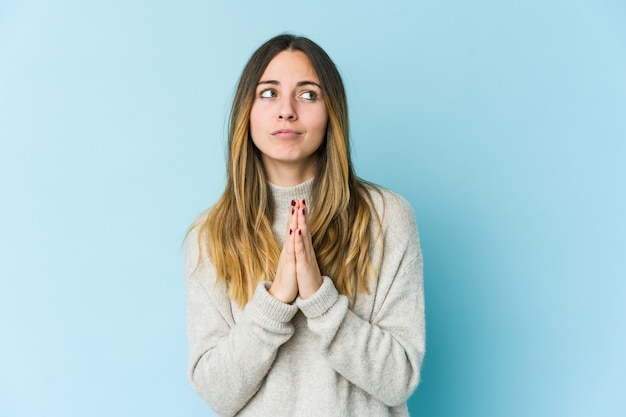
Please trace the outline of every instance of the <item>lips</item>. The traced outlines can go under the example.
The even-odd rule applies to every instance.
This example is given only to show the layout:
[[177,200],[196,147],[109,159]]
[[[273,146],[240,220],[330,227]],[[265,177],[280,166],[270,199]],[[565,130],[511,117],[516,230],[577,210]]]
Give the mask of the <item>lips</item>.
[[302,135],[302,132],[296,130],[290,129],[280,129],[271,133],[271,135],[276,137],[283,138],[294,138],[299,136]]

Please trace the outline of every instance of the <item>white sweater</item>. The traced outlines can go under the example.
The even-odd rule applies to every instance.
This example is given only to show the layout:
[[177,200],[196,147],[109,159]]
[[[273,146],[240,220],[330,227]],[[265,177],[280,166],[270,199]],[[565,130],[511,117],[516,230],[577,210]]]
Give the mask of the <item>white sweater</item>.
[[[187,323],[190,354],[190,378],[193,387],[220,416],[287,417],[314,416],[327,417],[408,416],[406,401],[418,384],[421,364],[425,349],[425,332],[422,259],[414,216],[411,207],[402,197],[382,188],[381,193],[373,191],[374,206],[382,221],[384,248],[378,243],[373,252],[374,261],[383,250],[379,277],[370,283],[371,294],[359,293],[355,305],[350,308],[348,298],[338,294],[331,277],[323,277],[322,287],[306,301],[298,297],[294,304],[284,304],[268,294],[269,282],[260,283],[253,297],[242,311],[228,296],[224,284],[216,284],[215,268],[204,255],[196,269],[198,255],[195,232],[190,233],[185,252],[185,270],[187,294]],[[290,200],[305,198],[309,203],[311,180],[290,188],[271,185],[277,214],[273,226],[276,238],[283,244]]]

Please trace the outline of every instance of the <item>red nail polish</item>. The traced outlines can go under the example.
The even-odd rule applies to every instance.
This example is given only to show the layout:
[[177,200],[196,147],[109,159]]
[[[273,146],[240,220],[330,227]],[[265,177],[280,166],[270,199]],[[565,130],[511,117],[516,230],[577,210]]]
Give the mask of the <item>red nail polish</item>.
[[292,200],[291,203],[292,206],[295,206],[296,205],[296,201],[294,200]]
[[293,231],[291,228],[289,231],[290,236],[292,234],[293,232]]
[[302,199],[302,201],[303,205],[307,204],[305,203],[305,199]]
[[295,209],[292,208],[292,211],[291,213],[293,216]]
[[303,216],[305,214],[305,210],[303,207],[302,212]]
[[299,229],[298,232],[299,235],[301,235],[301,229]]

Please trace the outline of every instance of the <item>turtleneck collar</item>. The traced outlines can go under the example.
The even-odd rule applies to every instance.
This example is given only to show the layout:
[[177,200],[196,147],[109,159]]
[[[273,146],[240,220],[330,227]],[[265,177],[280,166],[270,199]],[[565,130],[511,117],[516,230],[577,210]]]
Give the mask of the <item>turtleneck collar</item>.
[[272,228],[275,236],[282,246],[284,244],[286,227],[292,200],[298,200],[305,199],[309,212],[313,209],[310,199],[312,187],[314,179],[312,178],[302,183],[291,187],[279,186],[268,182],[269,187],[273,197],[275,205],[275,210]]
[[314,178],[312,178],[302,183],[291,187],[280,186],[268,182],[275,204],[275,208],[278,212],[283,208],[285,212],[291,204],[291,201],[295,199],[307,199],[311,196],[311,191]]

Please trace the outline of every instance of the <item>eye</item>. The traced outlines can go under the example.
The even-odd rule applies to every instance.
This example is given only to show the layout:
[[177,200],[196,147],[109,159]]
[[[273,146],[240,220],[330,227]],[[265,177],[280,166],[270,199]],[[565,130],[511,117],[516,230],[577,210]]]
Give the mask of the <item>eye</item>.
[[316,92],[312,91],[305,91],[299,96],[305,100],[314,101],[318,98],[318,94]]
[[262,90],[260,93],[260,97],[263,98],[272,98],[277,96],[276,92],[272,89],[265,89],[267,90]]

